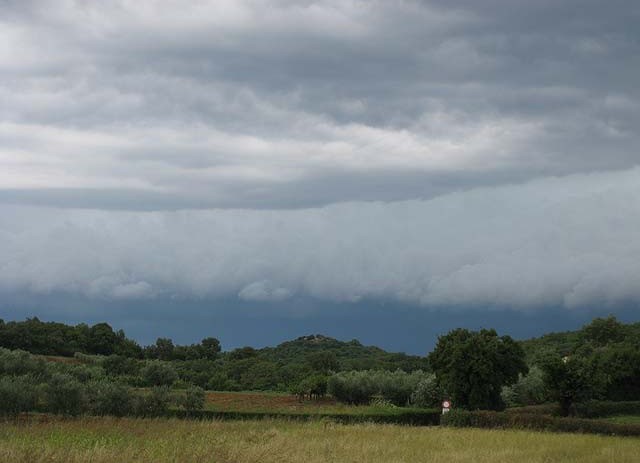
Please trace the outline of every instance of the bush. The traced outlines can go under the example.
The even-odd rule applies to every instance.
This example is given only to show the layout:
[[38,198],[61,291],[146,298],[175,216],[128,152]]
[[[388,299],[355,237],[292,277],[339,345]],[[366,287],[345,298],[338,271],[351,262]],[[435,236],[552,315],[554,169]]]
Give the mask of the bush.
[[534,405],[541,404],[549,400],[550,396],[549,392],[545,384],[543,370],[536,366],[532,366],[527,375],[520,374],[517,382],[511,386],[503,387],[501,395],[502,399],[508,407],[519,406]]
[[517,393],[515,391],[513,386],[503,386],[501,393],[501,398],[507,408],[512,407],[516,407],[522,405],[519,400]]
[[590,419],[568,418],[556,417],[539,414],[529,414],[523,413],[517,414],[501,412],[483,411],[469,411],[458,409],[445,414],[441,418],[440,422],[442,426],[461,427],[498,428],[508,428],[542,430],[556,432],[572,432],[628,436],[640,436],[640,425],[609,423],[611,422]]
[[140,373],[140,362],[138,360],[119,355],[111,355],[103,359],[102,364],[106,374],[110,376],[136,375]]
[[88,394],[90,398],[90,407],[91,413],[98,415],[126,416],[133,414],[134,410],[133,405],[134,405],[133,396],[129,387],[124,385],[107,381],[101,381],[88,384]]
[[84,364],[92,365],[100,363],[101,357],[97,355],[91,355],[80,352],[75,352],[73,357],[81,363]]
[[146,417],[159,416],[165,415],[168,409],[172,399],[170,389],[166,386],[157,386],[152,388],[150,392],[146,394],[142,394],[136,397],[134,408],[137,415]]
[[509,408],[504,412],[512,414],[539,414],[553,416],[560,416],[561,412],[559,405],[554,403],[550,403],[546,404],[534,405],[526,406]]
[[180,405],[186,410],[200,410],[204,408],[206,398],[204,389],[197,386],[194,386],[187,389],[181,399]]
[[374,395],[379,395],[386,400],[398,406],[405,406],[409,401],[412,394],[417,388],[419,383],[429,377],[424,373],[418,370],[410,374],[400,370],[392,372],[388,371],[364,370],[366,371],[351,371],[336,373],[329,378],[328,385],[329,393],[339,401],[354,404],[361,404],[368,403]]
[[101,367],[97,366],[79,365],[64,365],[63,368],[59,368],[59,371],[66,373],[73,377],[77,380],[82,383],[86,383],[90,381],[97,381],[104,378],[104,371]]
[[177,374],[171,365],[161,361],[149,361],[140,373],[146,386],[171,386],[178,378]]
[[374,379],[378,385],[378,392],[383,398],[397,406],[405,406],[410,400],[412,394],[416,389],[421,380],[425,379],[425,374],[419,371],[410,374],[400,370],[393,372],[381,371],[374,375]]
[[640,415],[640,401],[623,401],[619,402],[605,401],[599,401],[593,400],[577,404],[576,405],[576,412],[579,417],[588,418],[606,417],[607,416],[627,414],[628,415]]
[[0,378],[0,414],[5,415],[15,416],[20,413],[35,410],[38,396],[36,382],[33,377],[25,376],[20,377],[4,377]]
[[87,410],[87,397],[84,385],[70,375],[64,374],[54,374],[44,388],[45,392],[46,408],[48,412],[70,415],[79,415]]
[[297,395],[300,400],[304,399],[306,396],[310,399],[324,397],[327,392],[327,377],[321,374],[317,374],[303,380],[289,389],[292,394]]
[[14,376],[29,375],[40,376],[48,374],[48,367],[45,361],[26,352],[21,350],[16,350],[12,351],[4,348],[0,348],[0,376],[10,375]]
[[439,407],[443,396],[443,394],[437,383],[436,377],[433,373],[426,376],[426,377],[419,381],[415,389],[410,396],[410,404],[417,407],[426,408]]
[[373,381],[373,377],[368,371],[349,371],[335,374],[330,377],[328,381],[328,391],[336,400],[352,404],[367,404],[379,389],[377,384]]

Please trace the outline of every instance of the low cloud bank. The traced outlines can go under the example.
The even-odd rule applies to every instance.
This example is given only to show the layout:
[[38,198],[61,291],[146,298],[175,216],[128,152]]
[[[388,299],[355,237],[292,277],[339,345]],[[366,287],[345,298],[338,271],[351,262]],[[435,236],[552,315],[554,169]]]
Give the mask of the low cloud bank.
[[392,202],[353,202],[302,210],[211,210],[156,212],[121,212],[0,206],[0,290],[5,293],[71,293],[99,299],[123,299],[176,298],[199,299],[237,298],[241,300],[277,302],[305,296],[330,301],[390,300],[430,307],[510,307],[522,310],[553,306],[573,308],[640,303],[640,167],[625,171],[537,180],[526,184],[479,189],[423,200]]

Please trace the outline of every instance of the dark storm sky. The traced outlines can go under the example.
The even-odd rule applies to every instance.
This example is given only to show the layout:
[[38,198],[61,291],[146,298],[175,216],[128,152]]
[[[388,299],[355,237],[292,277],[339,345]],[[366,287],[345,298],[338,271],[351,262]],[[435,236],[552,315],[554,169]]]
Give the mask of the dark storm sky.
[[166,334],[187,343],[212,333],[229,346],[270,343],[315,331],[416,352],[432,345],[436,334],[455,326],[495,326],[520,337],[579,326],[595,314],[615,313],[628,320],[640,318],[640,39],[640,5],[633,1],[217,1],[185,2],[129,1],[97,2],[0,0],[0,318],[10,319],[33,315],[71,321],[109,320],[145,342]]

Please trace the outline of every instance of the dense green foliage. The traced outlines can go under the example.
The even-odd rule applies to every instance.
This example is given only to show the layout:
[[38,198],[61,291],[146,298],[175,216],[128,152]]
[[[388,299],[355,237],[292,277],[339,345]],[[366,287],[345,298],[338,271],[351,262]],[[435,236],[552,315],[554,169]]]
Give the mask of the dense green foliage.
[[20,349],[34,354],[72,356],[76,352],[104,355],[118,354],[133,357],[142,357],[142,350],[138,344],[127,338],[122,330],[115,332],[107,323],[100,323],[90,326],[83,324],[72,326],[54,322],[43,322],[36,318],[31,318],[21,322],[5,322],[0,319],[0,346],[9,349]]
[[[320,398],[328,393],[340,401],[351,404],[377,403],[390,406],[437,407],[444,397],[452,399],[454,408],[483,409],[530,406],[555,400],[563,415],[575,414],[580,417],[585,403],[601,400],[636,400],[640,398],[640,324],[625,325],[610,317],[596,319],[577,332],[546,335],[536,340],[517,342],[492,330],[471,331],[458,329],[440,337],[437,346],[427,358],[389,352],[354,341],[344,342],[320,335],[307,336],[263,349],[245,347],[222,353],[218,339],[207,337],[198,344],[179,346],[168,338],[160,338],[151,346],[141,347],[105,323],[70,326],[31,319],[21,322],[0,322],[0,407],[5,414],[16,414],[28,408],[70,415],[85,413],[120,416],[134,414],[154,416],[163,414],[170,404],[189,409],[202,407],[205,390],[234,391],[288,391],[304,400]],[[47,356],[32,355],[16,347]]]
[[549,352],[555,352],[562,356],[573,354],[582,344],[590,343],[602,346],[621,343],[636,345],[640,340],[640,323],[621,324],[612,316],[606,318],[597,318],[580,330],[546,334],[540,337],[527,340],[519,341],[524,350],[529,364],[536,364],[540,358],[545,356]]
[[421,382],[430,377],[421,371],[416,371],[409,373],[399,370],[392,372],[380,370],[367,370],[363,371],[351,371],[337,373],[328,378],[328,392],[338,400],[350,404],[368,404],[375,395],[396,406],[404,406],[410,404],[410,399]]
[[[128,415],[149,416],[159,416],[166,413],[170,405],[179,405],[188,410],[201,409],[204,405],[204,392],[201,388],[190,387],[183,393],[171,390],[167,385],[154,387],[147,391],[133,388],[126,383],[127,377],[109,377],[100,363],[80,364],[76,363],[70,364],[54,362],[46,362],[24,351],[12,351],[0,348],[0,415],[16,415],[23,412],[32,411],[47,412],[73,416],[83,414],[124,416]],[[158,361],[150,361],[149,365],[156,367]]]
[[534,405],[544,403],[551,399],[551,394],[546,383],[543,370],[539,366],[535,365],[529,368],[528,374],[520,374],[517,382],[510,386],[503,387],[501,394],[502,399],[508,407],[519,406]]
[[501,397],[502,388],[517,381],[519,374],[526,373],[528,369],[524,359],[524,353],[521,347],[508,336],[499,337],[495,330],[482,330],[476,333],[465,329],[456,329],[444,336],[439,337],[436,347],[429,355],[429,361],[441,387],[450,395],[456,407],[472,409],[500,409],[504,407]]
[[[211,390],[259,390],[294,391],[302,395],[321,396],[326,392],[326,380],[318,379],[338,371],[370,369],[414,371],[428,368],[425,358],[399,353],[390,353],[374,346],[364,346],[355,340],[345,342],[319,335],[306,336],[271,347],[260,349],[245,347],[222,353],[219,341],[212,337],[205,338],[198,344],[176,346],[170,338],[159,338],[150,346],[140,347],[121,331],[114,332],[106,322],[90,326],[82,324],[71,326],[60,323],[46,322],[33,318],[20,322],[0,322],[0,347],[23,350],[36,354],[66,356],[74,356],[84,363],[99,362],[107,376],[121,380],[132,386],[150,386],[171,385],[178,381],[185,385],[192,385]],[[101,355],[97,359],[90,355]]]
[[[637,400],[640,396],[640,324],[622,324],[612,316],[605,318],[597,318],[577,332],[547,335],[537,339],[523,342],[531,364],[539,366],[542,371],[548,397],[558,401],[564,415],[575,414],[575,404],[592,399],[620,400]],[[514,400],[517,404],[526,405],[525,400]]]
[[429,408],[440,407],[443,397],[443,393],[437,381],[435,374],[427,374],[424,378],[419,381],[410,397],[410,402],[413,406],[423,408]]

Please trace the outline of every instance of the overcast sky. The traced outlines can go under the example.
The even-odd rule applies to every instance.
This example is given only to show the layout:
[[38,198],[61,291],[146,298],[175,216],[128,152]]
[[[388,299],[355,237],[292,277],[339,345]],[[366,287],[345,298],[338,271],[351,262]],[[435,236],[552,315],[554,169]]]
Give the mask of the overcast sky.
[[[313,317],[324,317],[320,327],[341,323],[340,336],[355,332],[381,345],[408,347],[385,336],[374,323],[369,331],[356,330],[357,318],[339,321],[336,313],[382,311],[381,325],[396,317],[400,333],[415,313],[448,327],[463,314],[486,323],[517,313],[509,330],[526,336],[531,317],[586,320],[594,314],[615,313],[640,320],[640,3],[633,1],[243,1],[0,1],[0,318],[20,318],[32,314],[81,321],[104,317],[116,325],[129,326],[155,304],[155,318],[172,319],[184,308],[183,327],[194,327],[203,315],[238,320],[238,327],[258,313],[283,321],[306,319],[309,323],[274,332],[260,343],[314,332]],[[138,325],[134,334],[145,339],[156,336],[152,328]],[[233,345],[247,340],[211,330]],[[186,340],[200,331],[187,328],[178,334]],[[74,310],[59,311],[63,301],[71,300]]]

